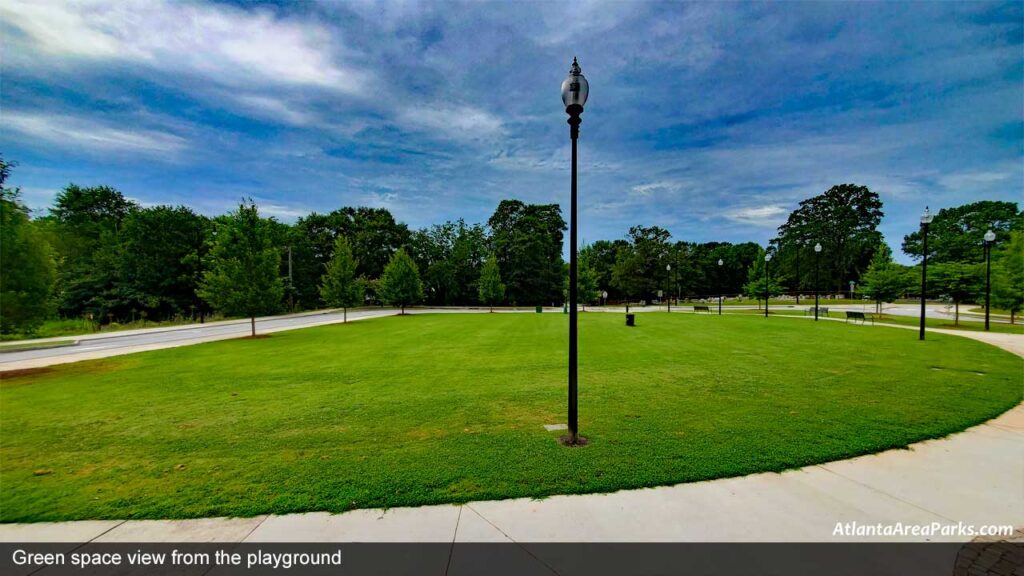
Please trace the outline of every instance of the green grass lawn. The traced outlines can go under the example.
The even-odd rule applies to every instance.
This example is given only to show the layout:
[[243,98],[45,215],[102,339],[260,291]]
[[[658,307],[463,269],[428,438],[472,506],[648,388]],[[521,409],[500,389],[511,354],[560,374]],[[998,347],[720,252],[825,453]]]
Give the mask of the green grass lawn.
[[[954,324],[953,320],[926,318],[926,327],[956,330],[977,331],[984,331],[984,322],[973,317],[967,318],[961,316],[959,325]],[[880,317],[869,308],[864,310],[865,313],[875,316],[875,322],[883,324],[895,324],[915,327],[919,326],[919,317],[904,316],[889,314]],[[994,322],[990,322],[990,332],[1024,334],[1024,324],[1013,324]],[[812,317],[800,309],[774,308],[769,306],[769,315]],[[723,313],[732,314],[757,315],[764,315],[763,309],[730,310],[723,308]],[[830,311],[827,317],[841,319],[846,319],[845,311]],[[822,312],[820,316],[826,316]]]
[[935,335],[920,343],[910,331],[740,316],[641,313],[637,328],[626,327],[620,314],[581,314],[580,424],[591,445],[567,449],[542,425],[565,422],[567,316],[560,314],[446,314],[393,317],[279,333],[264,339],[239,339],[57,366],[39,373],[3,378],[0,386],[0,518],[3,522],[111,518],[179,518],[399,506],[566,493],[601,492],[792,468],[891,448],[957,431],[995,416],[1021,401],[1023,360],[996,348],[953,336]]

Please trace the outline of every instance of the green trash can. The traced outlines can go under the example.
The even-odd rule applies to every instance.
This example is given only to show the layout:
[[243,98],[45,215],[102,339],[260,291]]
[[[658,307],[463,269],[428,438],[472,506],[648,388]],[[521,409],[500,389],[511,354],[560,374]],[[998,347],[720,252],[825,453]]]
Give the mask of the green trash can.
[[536,313],[542,313],[542,306],[538,306],[540,305],[536,306]]

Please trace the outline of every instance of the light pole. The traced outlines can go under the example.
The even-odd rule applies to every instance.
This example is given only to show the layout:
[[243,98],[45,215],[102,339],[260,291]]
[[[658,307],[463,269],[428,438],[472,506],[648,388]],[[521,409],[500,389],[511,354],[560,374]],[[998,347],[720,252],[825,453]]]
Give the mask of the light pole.
[[990,281],[991,269],[991,246],[995,238],[995,234],[992,230],[988,230],[984,236],[984,242],[986,265],[986,284],[985,307],[985,330],[989,332],[990,326],[990,299],[991,285]]
[[667,292],[668,297],[667,302],[667,306],[668,306],[667,310],[670,314],[671,310],[671,289],[674,285],[674,282],[672,280],[671,270],[672,270],[671,264],[666,264],[666,270],[669,274],[671,284],[670,288]]
[[568,75],[561,85],[561,97],[569,118],[571,145],[571,182],[569,300],[570,313],[569,332],[568,401],[568,434],[563,440],[566,445],[579,445],[583,439],[578,435],[577,368],[578,359],[577,352],[577,245],[577,142],[582,113],[589,93],[589,85],[582,73],[575,56]]
[[934,217],[926,205],[926,208],[920,219],[922,236],[922,269],[921,284],[920,307],[920,317],[919,340],[925,340],[926,293],[926,279],[928,254],[927,243],[927,237],[929,226]]
[[[721,315],[722,313],[722,297],[721,278],[721,274],[719,274],[718,283],[719,292],[718,303],[718,314]],[[717,262],[720,271],[724,263],[720,257]]]
[[765,318],[769,317],[768,316],[769,282],[769,270],[768,266],[772,256],[767,251],[764,258],[765,274]]
[[819,257],[822,247],[820,243],[816,243],[814,247],[815,257],[815,275],[814,279],[815,301],[815,321],[818,321],[819,293]]
[[607,291],[602,291],[602,306],[607,305],[607,299],[608,295]]

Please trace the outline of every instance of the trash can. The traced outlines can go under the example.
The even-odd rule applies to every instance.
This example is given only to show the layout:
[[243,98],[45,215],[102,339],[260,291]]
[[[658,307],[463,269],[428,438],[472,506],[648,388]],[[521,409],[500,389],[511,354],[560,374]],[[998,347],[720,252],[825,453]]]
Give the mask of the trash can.
[[626,314],[626,325],[629,326],[635,326],[635,314]]
[[536,306],[536,313],[542,313],[542,306],[538,306],[540,305]]

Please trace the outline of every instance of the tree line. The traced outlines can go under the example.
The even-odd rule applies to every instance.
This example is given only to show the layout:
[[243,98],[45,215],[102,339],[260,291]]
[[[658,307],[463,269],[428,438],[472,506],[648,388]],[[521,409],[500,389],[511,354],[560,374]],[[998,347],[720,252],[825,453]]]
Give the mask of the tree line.
[[[460,219],[412,231],[384,208],[344,207],[326,214],[312,213],[290,225],[261,215],[253,201],[244,201],[231,213],[209,218],[183,206],[141,206],[111,187],[67,185],[46,214],[34,218],[21,200],[19,189],[4,187],[13,165],[0,159],[0,332],[29,333],[46,318],[86,318],[98,323],[179,318],[203,319],[211,314],[244,317],[310,309],[370,305],[558,305],[566,300],[568,273],[562,254],[566,223],[557,204],[541,205],[503,199],[486,223],[468,224]],[[655,300],[659,293],[678,298],[744,293],[763,296],[765,249],[754,243],[672,241],[672,234],[662,227],[637,225],[623,239],[597,241],[579,248],[579,302],[618,301]],[[843,184],[801,203],[766,248],[775,256],[769,267],[769,293],[813,291],[813,243],[820,243],[820,287],[840,291],[847,280],[858,281],[869,293],[887,299],[912,288],[910,269],[894,263],[877,230],[882,214],[879,196],[864,187]],[[989,226],[996,232],[994,277],[998,278],[998,307],[1019,310],[1021,213],[1013,202],[984,202],[939,211],[932,226],[929,260],[937,265],[935,279],[959,278],[929,285],[930,292],[963,296],[976,288],[979,238]],[[916,232],[907,236],[902,247],[910,255],[920,250]]]

